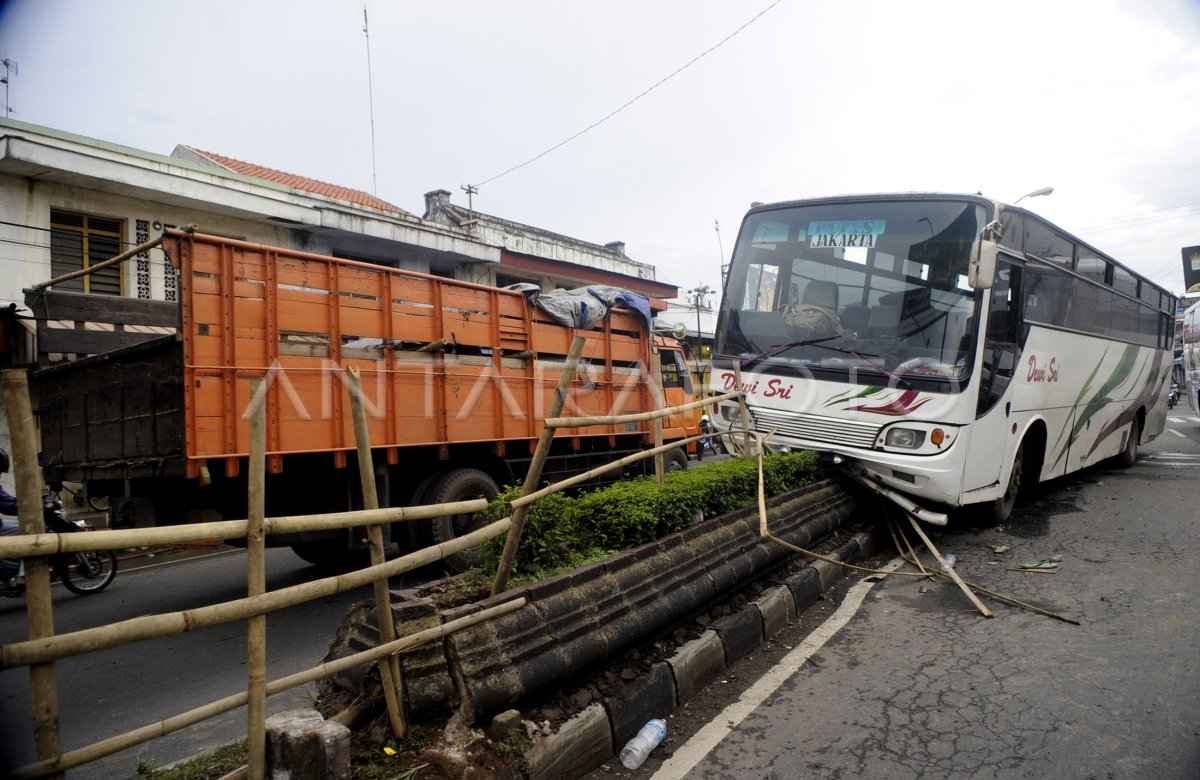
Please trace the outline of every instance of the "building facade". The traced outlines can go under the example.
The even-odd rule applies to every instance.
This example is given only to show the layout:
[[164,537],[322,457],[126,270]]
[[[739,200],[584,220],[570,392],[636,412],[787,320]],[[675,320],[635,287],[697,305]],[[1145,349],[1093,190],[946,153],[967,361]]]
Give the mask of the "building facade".
[[[39,350],[37,313],[30,310],[26,290],[65,273],[90,267],[155,238],[166,228],[194,225],[196,230],[250,242],[363,261],[487,285],[533,282],[545,289],[602,283],[627,288],[656,300],[675,297],[678,288],[655,281],[654,266],[628,259],[621,243],[597,245],[455,206],[445,189],[426,194],[426,213],[422,218],[370,194],[182,145],[166,156],[9,119],[0,119],[0,366],[45,362],[45,350]],[[151,248],[119,264],[55,286],[56,290],[170,303],[179,300],[176,278],[161,248]],[[72,330],[111,330],[114,326],[90,322],[52,322],[49,326]],[[8,448],[7,419],[0,412],[0,447]],[[54,353],[53,359],[70,359],[74,355]]]

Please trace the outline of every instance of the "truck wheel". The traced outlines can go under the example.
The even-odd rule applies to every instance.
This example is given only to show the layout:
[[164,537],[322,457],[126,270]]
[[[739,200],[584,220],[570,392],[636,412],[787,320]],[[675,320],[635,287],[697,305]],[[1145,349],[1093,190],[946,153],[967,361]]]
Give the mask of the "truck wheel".
[[[475,469],[455,469],[434,480],[419,499],[422,504],[438,504],[482,498],[490,501],[497,496],[499,489],[494,480],[485,472]],[[477,520],[474,514],[464,513],[423,521],[424,529],[432,544],[446,543],[481,527],[485,524],[482,520]],[[463,572],[477,564],[481,558],[479,548],[473,548],[448,555],[444,560],[445,567],[453,572]]]
[[686,453],[682,448],[675,448],[664,452],[664,472],[668,473],[687,470],[688,466],[688,461]]
[[324,570],[335,572],[342,572],[365,567],[370,563],[369,551],[365,549],[349,549],[346,533],[340,533],[336,539],[313,542],[302,542],[290,545],[293,552],[304,561]]

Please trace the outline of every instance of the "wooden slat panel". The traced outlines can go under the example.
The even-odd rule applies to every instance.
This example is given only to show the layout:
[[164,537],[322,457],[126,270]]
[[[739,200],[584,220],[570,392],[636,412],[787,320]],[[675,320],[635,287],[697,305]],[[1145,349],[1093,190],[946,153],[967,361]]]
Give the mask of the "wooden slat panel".
[[38,319],[59,320],[78,322],[118,323],[132,325],[178,327],[180,320],[179,304],[175,302],[153,301],[105,295],[95,295],[58,291],[38,291],[26,290],[25,303]]
[[104,331],[69,329],[45,328],[43,323],[39,323],[38,336],[38,348],[41,353],[57,353],[98,354],[156,339],[162,338],[163,334],[153,333]]

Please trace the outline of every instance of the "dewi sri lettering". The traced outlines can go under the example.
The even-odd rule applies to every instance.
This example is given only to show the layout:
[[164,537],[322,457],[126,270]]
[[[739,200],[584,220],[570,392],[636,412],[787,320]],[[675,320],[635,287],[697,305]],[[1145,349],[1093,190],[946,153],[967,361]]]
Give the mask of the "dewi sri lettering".
[[1036,355],[1030,355],[1027,362],[1028,368],[1027,377],[1027,381],[1032,383],[1051,382],[1055,382],[1058,380],[1059,370],[1056,357],[1051,357],[1046,365],[1040,365]]
[[[768,398],[790,399],[795,385],[778,378],[773,378],[765,383],[761,397]],[[735,375],[730,372],[724,372],[722,376],[723,386],[726,392],[733,390],[738,386]],[[752,382],[743,383],[742,390],[750,395],[759,395],[760,381],[756,380]]]

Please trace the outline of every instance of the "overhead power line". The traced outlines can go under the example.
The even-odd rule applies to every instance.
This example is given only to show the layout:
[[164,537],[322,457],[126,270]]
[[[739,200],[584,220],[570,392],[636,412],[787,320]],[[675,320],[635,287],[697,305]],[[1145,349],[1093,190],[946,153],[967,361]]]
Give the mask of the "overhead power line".
[[688,62],[603,117],[555,145],[529,159],[502,172],[471,186],[478,187],[491,183],[544,157],[609,120],[665,83],[729,41],[783,1],[776,0],[717,43],[693,58]]
[[1187,204],[1160,208],[1103,218],[1091,223],[1085,223],[1077,228],[1076,233],[1124,229],[1148,223],[1200,217],[1200,203]]

